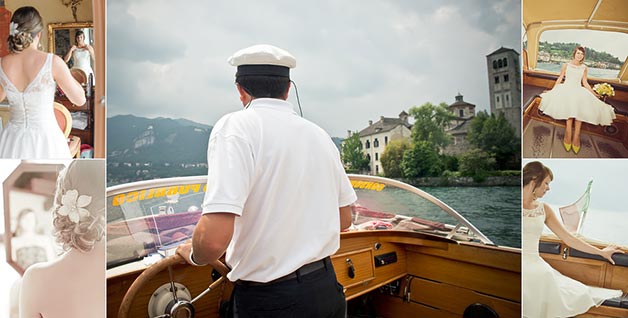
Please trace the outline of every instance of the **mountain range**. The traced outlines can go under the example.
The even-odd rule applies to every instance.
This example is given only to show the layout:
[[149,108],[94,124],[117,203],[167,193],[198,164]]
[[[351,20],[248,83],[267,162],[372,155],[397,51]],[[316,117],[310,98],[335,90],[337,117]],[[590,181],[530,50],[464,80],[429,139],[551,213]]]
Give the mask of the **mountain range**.
[[175,119],[158,117],[153,119],[138,117],[131,115],[118,115],[107,119],[107,156],[108,162],[125,162],[136,163],[150,162],[154,164],[167,163],[189,163],[206,162],[207,145],[212,126],[205,125],[184,119]]
[[[159,178],[176,177],[194,175],[202,175],[207,173],[207,145],[211,131],[213,127],[185,119],[175,119],[159,117],[153,119],[128,115],[117,115],[107,119],[107,177],[109,186],[129,182]],[[333,137],[332,139],[338,148],[340,148],[341,138]]]

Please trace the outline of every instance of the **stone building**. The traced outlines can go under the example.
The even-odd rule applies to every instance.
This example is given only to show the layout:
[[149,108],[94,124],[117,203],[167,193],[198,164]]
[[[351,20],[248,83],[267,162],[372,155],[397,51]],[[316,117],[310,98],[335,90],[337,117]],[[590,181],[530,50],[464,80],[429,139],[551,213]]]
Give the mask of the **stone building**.
[[486,56],[489,85],[490,108],[490,112],[496,116],[500,113],[504,113],[505,117],[514,129],[517,136],[521,137],[521,82],[519,60],[519,53],[509,48],[501,48]]
[[463,100],[463,96],[459,93],[455,98],[455,102],[448,106],[449,111],[453,113],[457,118],[451,122],[449,126],[445,131],[451,135],[452,135],[452,143],[445,148],[443,152],[451,155],[464,153],[470,149],[471,147],[466,138],[470,127],[470,122],[475,116],[475,105],[467,102]]
[[369,160],[370,164],[370,174],[376,175],[383,174],[383,169],[381,165],[380,158],[389,142],[399,139],[409,139],[411,135],[411,126],[408,122],[408,112],[402,111],[397,118],[388,118],[381,116],[379,121],[375,122],[369,119],[369,126],[359,132],[360,140],[363,151]]

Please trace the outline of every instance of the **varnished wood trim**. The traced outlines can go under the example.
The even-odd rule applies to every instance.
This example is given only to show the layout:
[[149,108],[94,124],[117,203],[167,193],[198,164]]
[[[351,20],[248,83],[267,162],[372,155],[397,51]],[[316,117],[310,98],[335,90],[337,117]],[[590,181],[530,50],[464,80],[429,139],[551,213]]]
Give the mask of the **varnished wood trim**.
[[461,316],[469,305],[476,303],[481,303],[490,307],[498,313],[500,317],[510,317],[517,318],[521,317],[521,307],[520,303],[490,296],[479,293],[463,287],[454,286],[449,284],[436,282],[419,278],[414,278],[411,282],[411,299],[416,302],[421,303],[457,314]]
[[418,253],[407,252],[408,274],[426,279],[471,289],[475,290],[482,293],[510,300],[516,302],[520,302],[521,296],[521,276],[520,272],[507,271],[457,260]]

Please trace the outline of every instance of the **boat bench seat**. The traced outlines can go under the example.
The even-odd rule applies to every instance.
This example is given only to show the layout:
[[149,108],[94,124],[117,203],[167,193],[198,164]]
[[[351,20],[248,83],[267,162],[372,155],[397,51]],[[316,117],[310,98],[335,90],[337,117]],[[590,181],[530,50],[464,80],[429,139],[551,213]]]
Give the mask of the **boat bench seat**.
[[[573,257],[577,257],[581,258],[601,260],[602,261],[606,261],[606,259],[601,256],[587,253],[571,248],[570,249],[569,255]],[[619,266],[628,267],[628,255],[624,254],[621,254],[617,253],[612,256],[613,259],[615,263],[615,266]]]
[[610,299],[604,301],[602,305],[605,306],[621,308],[627,308],[628,310],[628,294],[623,294],[622,296]]
[[560,243],[550,242],[545,242],[541,241],[540,243],[539,241],[539,252],[541,253],[554,254],[560,254],[560,248],[561,244]]
[[[539,244],[539,252],[544,253],[557,255],[561,253],[561,244],[557,242],[545,242],[541,241]],[[569,250],[569,256],[574,257],[606,261],[606,259],[601,256],[587,253],[571,248]],[[619,266],[628,267],[628,254],[623,254],[615,253],[612,258],[615,262],[615,266]]]
[[[550,90],[558,76],[559,75],[528,72],[524,72],[528,76],[534,78],[543,80],[547,83],[548,87],[543,87],[532,85],[526,85],[524,82],[523,89],[522,99],[524,110],[529,106],[534,99],[536,97],[546,90]],[[616,114],[620,114],[628,116],[628,102],[618,100],[614,98],[609,98],[607,103],[613,106]],[[626,91],[627,89],[625,84],[610,83],[612,84],[616,91]],[[588,80],[592,88],[594,84],[604,81],[593,80]]]

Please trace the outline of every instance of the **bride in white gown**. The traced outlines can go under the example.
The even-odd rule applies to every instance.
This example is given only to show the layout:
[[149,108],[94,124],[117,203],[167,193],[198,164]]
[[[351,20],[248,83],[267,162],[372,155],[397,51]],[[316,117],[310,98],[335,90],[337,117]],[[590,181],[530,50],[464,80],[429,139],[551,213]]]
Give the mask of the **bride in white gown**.
[[8,41],[10,53],[0,60],[0,101],[7,97],[9,102],[11,117],[10,121],[0,134],[0,158],[27,159],[71,158],[67,142],[57,123],[54,113],[53,103],[57,83],[70,101],[76,105],[82,105],[86,102],[84,91],[80,85],[71,75],[66,65],[61,58],[53,54],[41,52],[37,49],[41,36],[43,26],[41,17],[34,7],[22,7],[15,11],[11,19]]
[[538,250],[539,240],[545,225],[570,247],[588,253],[602,256],[614,264],[611,256],[615,253],[624,253],[613,244],[601,250],[589,244],[574,236],[566,230],[548,205],[537,200],[545,195],[553,178],[551,170],[536,160],[527,164],[523,169],[523,183],[522,254],[522,300],[523,316],[529,318],[540,318],[571,317],[586,312],[593,306],[599,306],[604,300],[621,296],[623,291],[587,286],[577,281],[563,275],[553,268],[540,257]]
[[93,47],[85,42],[85,33],[81,30],[77,30],[75,37],[76,45],[73,45],[64,57],[64,61],[67,63],[72,57],[73,61],[73,68],[77,68],[83,71],[85,75],[89,78],[90,74],[92,75],[92,85],[94,82],[94,72],[92,68],[91,63],[94,58],[94,51]]
[[[573,59],[569,62],[564,64],[552,90],[542,93],[539,109],[553,118],[559,120],[566,120],[565,136],[563,142],[564,148],[568,153],[573,147],[574,153],[578,153],[581,145],[580,138],[580,130],[583,121],[595,125],[610,125],[616,117],[613,107],[603,102],[597,98],[597,95],[590,86],[587,79],[588,68],[583,64],[585,57],[585,49],[579,45],[573,52]],[[575,128],[572,136],[572,126]],[[564,83],[561,83],[564,77]]]
[[105,234],[105,191],[104,160],[74,160],[60,175],[58,180],[53,211],[53,223],[56,240],[66,252],[54,261],[38,263],[29,267],[24,274],[20,292],[19,309],[21,318],[81,318],[85,317],[96,318],[105,317],[106,306],[105,259],[105,244],[103,239]]

